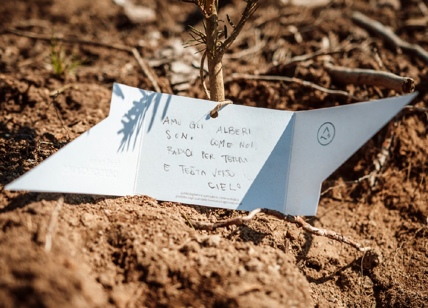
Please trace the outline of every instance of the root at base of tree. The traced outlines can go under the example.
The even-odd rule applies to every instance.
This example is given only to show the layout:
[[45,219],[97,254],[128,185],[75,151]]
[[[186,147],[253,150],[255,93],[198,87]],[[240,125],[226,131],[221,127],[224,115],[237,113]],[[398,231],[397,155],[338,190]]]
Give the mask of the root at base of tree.
[[301,228],[307,232],[317,236],[323,236],[339,242],[347,244],[353,247],[362,252],[365,252],[371,249],[370,247],[362,247],[362,245],[336,232],[335,231],[317,228],[313,226],[308,223],[300,216],[286,215],[274,210],[268,209],[263,209],[259,208],[252,211],[246,216],[241,216],[234,218],[214,223],[200,222],[198,221],[190,220],[191,225],[196,229],[209,230],[215,230],[216,228],[229,226],[232,225],[239,225],[254,218],[257,213],[262,213],[273,216],[284,221],[296,224],[300,228]]

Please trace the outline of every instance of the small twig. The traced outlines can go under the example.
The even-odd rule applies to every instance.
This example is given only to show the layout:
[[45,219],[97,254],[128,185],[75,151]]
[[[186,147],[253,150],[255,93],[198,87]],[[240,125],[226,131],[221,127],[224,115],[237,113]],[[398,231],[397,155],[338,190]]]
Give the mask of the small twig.
[[145,75],[149,80],[156,92],[161,92],[161,90],[154,75],[153,75],[145,61],[140,55],[136,48],[118,44],[109,44],[95,41],[83,40],[79,39],[58,37],[52,36],[48,36],[35,33],[21,31],[14,29],[6,29],[4,33],[8,33],[29,38],[48,41],[48,42],[55,41],[61,41],[71,43],[92,45],[97,46],[115,49],[128,52],[132,54],[142,70]]
[[293,77],[279,76],[256,75],[242,74],[238,74],[236,73],[225,79],[225,83],[229,82],[233,80],[241,79],[254,80],[277,81],[283,81],[291,83],[295,83],[327,93],[327,94],[343,96],[352,99],[356,101],[363,101],[365,100],[353,95],[352,95],[345,91],[328,89],[308,81]]
[[428,108],[423,108],[410,105],[407,105],[403,108],[414,110],[425,112],[428,112]]
[[66,90],[70,88],[72,88],[76,90],[78,89],[78,85],[68,84],[56,90],[50,92],[49,95],[51,97],[55,97],[62,93]]
[[[383,143],[382,142],[382,147],[380,152],[378,153],[376,158],[374,159],[373,164],[375,168],[375,170],[371,173],[372,175],[369,180],[370,185],[373,189],[375,187],[377,179],[383,170],[386,163],[388,159],[389,158],[395,135],[395,130],[393,130],[393,127],[391,122],[388,126],[388,130]],[[397,124],[397,121],[394,123]]]
[[[363,290],[363,284],[361,282],[361,278],[365,277],[364,276],[364,259],[366,255],[366,252],[364,252],[362,258],[361,257],[360,268],[360,274],[358,278],[358,283],[360,287],[359,290],[360,299],[361,298],[366,294],[363,295],[364,291]],[[360,303],[362,304],[363,302],[361,301]]]
[[399,251],[400,250],[401,250],[406,243],[416,238],[416,235],[425,228],[428,228],[428,216],[427,219],[427,226],[423,226],[416,231],[411,238],[406,240],[401,243],[399,247],[397,247],[396,251],[395,249],[395,253],[393,258],[394,260],[394,264],[396,261],[396,257]]
[[132,48],[132,53],[135,59],[149,80],[156,92],[160,93],[162,92],[157,82],[148,65],[145,61],[141,56],[136,48]]
[[426,17],[422,18],[420,18],[416,19],[412,18],[406,21],[405,22],[403,26],[404,27],[420,29],[426,29],[426,28],[428,24],[428,18]]
[[[70,141],[70,136],[69,132],[64,123],[59,113],[58,109],[55,105],[55,101],[56,97],[60,95],[60,94],[59,90],[57,93],[53,95],[52,100],[51,106],[52,104],[54,108],[58,119],[60,120],[62,126],[67,133],[68,138]],[[47,109],[47,111],[50,107],[50,104]]]
[[354,12],[351,17],[353,21],[354,21],[361,26],[371,31],[376,33],[381,36],[397,49],[397,52],[401,52],[403,50],[416,55],[422,59],[423,61],[428,62],[428,52],[419,45],[409,43],[403,40],[399,37],[390,29],[386,27],[381,23],[370,18],[359,12]]
[[373,172],[369,174],[352,181],[345,181],[337,185],[329,187],[320,194],[320,196],[322,196],[326,194],[328,192],[336,188],[337,188],[350,184],[356,184],[361,182],[364,180],[368,179],[372,176]]
[[427,6],[422,0],[418,0],[417,3],[420,10],[425,17],[428,17],[428,10]]
[[413,203],[415,199],[416,195],[416,193],[422,185],[424,180],[425,180],[425,175],[422,175],[421,179],[419,183],[415,188],[412,195],[411,200],[410,202]]
[[236,26],[234,27],[232,32],[230,36],[224,41],[223,46],[223,52],[224,52],[230,47],[237,37],[243,28],[247,20],[250,18],[260,5],[257,0],[246,0],[247,4],[246,8],[243,13],[240,20]]
[[272,216],[287,222],[293,223],[307,232],[317,236],[322,236],[327,237],[336,241],[347,244],[353,247],[362,252],[370,250],[370,247],[363,247],[358,243],[350,239],[349,239],[334,231],[323,229],[317,228],[313,226],[308,223],[300,216],[286,215],[274,210],[268,209],[263,209],[259,208],[252,211],[246,216],[241,216],[234,218],[226,220],[213,223],[200,222],[191,220],[194,227],[198,229],[209,230],[215,230],[216,228],[229,226],[232,225],[240,225],[244,222],[253,219],[256,214],[261,213]]
[[350,68],[334,66],[329,63],[323,64],[333,79],[346,84],[361,85],[378,86],[394,90],[398,92],[410,93],[415,90],[415,84],[413,79],[408,77],[402,77],[389,72],[366,69]]
[[214,223],[202,222],[191,220],[193,226],[198,229],[207,230],[211,231],[221,227],[224,227],[232,225],[239,225],[246,221],[253,219],[256,214],[263,212],[263,209],[259,208],[252,211],[246,216],[241,216],[234,218]]
[[189,224],[191,228],[195,229],[195,228],[191,222],[185,214],[186,213],[182,213],[182,215],[186,220]]
[[52,214],[48,228],[46,236],[45,251],[48,252],[51,250],[52,244],[52,239],[54,230],[57,220],[57,218],[62,207],[64,200],[63,196],[61,196],[58,201],[56,206]]

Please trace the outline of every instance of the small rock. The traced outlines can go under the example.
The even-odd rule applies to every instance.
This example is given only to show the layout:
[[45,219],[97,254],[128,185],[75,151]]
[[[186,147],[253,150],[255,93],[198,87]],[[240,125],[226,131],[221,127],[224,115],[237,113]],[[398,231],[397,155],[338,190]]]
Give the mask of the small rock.
[[103,273],[99,275],[98,280],[101,285],[106,288],[112,288],[114,285],[114,281],[113,277],[104,273]]
[[27,212],[34,215],[41,215],[46,213],[46,209],[43,207],[41,203],[33,203],[27,207]]
[[127,0],[124,5],[124,12],[131,22],[139,24],[147,24],[156,21],[156,13],[153,9],[141,6],[135,5],[131,3]]
[[70,218],[69,216],[67,220],[70,225],[76,227],[80,225],[80,222],[78,218],[74,216],[71,216]]
[[124,289],[124,287],[117,287],[115,288],[114,288],[110,295],[112,300],[117,307],[122,308],[123,308],[127,307],[132,297],[132,293],[131,292]]
[[389,7],[397,11],[399,11],[401,8],[401,4],[399,0],[378,0],[377,2],[377,6],[382,7]]
[[181,61],[175,61],[170,64],[171,66],[171,71],[175,73],[188,74],[192,74],[190,73],[194,72],[194,68],[191,66]]
[[94,219],[94,216],[93,215],[88,213],[84,213],[81,217],[81,221],[83,225],[87,227],[91,227],[92,223]]
[[147,278],[146,280],[147,282],[152,283],[159,285],[165,285],[168,281],[168,274],[169,270],[167,265],[163,263],[157,262],[159,263],[152,263],[148,268]]
[[249,261],[245,266],[246,269],[251,272],[260,272],[262,270],[263,266],[263,265],[260,261],[256,259],[253,259]]
[[380,252],[379,248],[375,248],[370,250],[364,255],[363,265],[364,269],[369,270],[380,265],[383,261],[383,259],[381,251]]
[[317,7],[321,7],[328,6],[326,5],[330,2],[327,0],[282,0],[281,2],[284,4],[292,4],[297,6],[310,7],[312,8]]
[[325,265],[322,259],[322,258],[311,257],[307,259],[306,262],[308,266],[317,270],[318,271],[322,270],[323,269]]
[[221,239],[220,235],[211,235],[213,236],[209,236],[203,239],[203,245],[207,247],[218,247],[220,243]]
[[365,289],[369,289],[373,288],[374,283],[373,282],[368,276],[364,276],[363,281],[363,286]]
[[190,242],[184,245],[180,250],[184,255],[189,256],[190,253],[194,252],[198,252],[200,251],[200,247],[198,243],[194,241],[190,241]]
[[184,84],[179,84],[174,86],[174,89],[179,92],[186,91],[190,89],[191,87],[189,83],[182,83]]

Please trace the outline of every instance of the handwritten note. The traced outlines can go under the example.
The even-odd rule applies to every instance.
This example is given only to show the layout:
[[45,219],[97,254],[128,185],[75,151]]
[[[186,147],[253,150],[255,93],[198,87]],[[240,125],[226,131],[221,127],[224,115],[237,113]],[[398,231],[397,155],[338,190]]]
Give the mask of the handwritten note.
[[111,195],[124,195],[145,194],[161,200],[217,207],[246,210],[264,207],[295,215],[316,215],[319,198],[321,183],[393,117],[405,105],[415,97],[418,93],[368,102],[316,110],[293,112],[229,105],[220,111],[218,118],[212,119],[208,113],[216,106],[214,102],[151,92],[114,83],[110,113],[107,119],[95,126],[32,170],[8,185],[4,189]]
[[[136,187],[136,193],[156,196],[160,199],[185,203],[227,208],[238,208],[248,210],[262,206],[270,206],[282,211],[285,200],[285,191],[291,139],[291,121],[294,113],[237,106],[228,106],[221,112],[219,117],[214,119],[209,117],[209,112],[216,103],[211,103],[209,107],[203,102],[197,100],[181,99],[181,101],[168,104],[166,98],[160,101],[156,108],[162,112],[155,113],[154,108],[147,113],[153,115],[153,125],[147,120],[144,129]],[[269,117],[269,124],[262,120]],[[266,163],[270,157],[270,164]]]

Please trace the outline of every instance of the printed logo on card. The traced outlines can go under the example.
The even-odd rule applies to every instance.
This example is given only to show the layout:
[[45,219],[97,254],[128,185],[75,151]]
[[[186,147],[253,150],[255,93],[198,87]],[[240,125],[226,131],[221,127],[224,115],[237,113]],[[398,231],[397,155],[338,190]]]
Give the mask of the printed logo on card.
[[335,129],[334,125],[330,122],[325,122],[327,123],[322,124],[318,131],[318,141],[321,145],[325,146],[331,143],[333,140],[335,136]]

